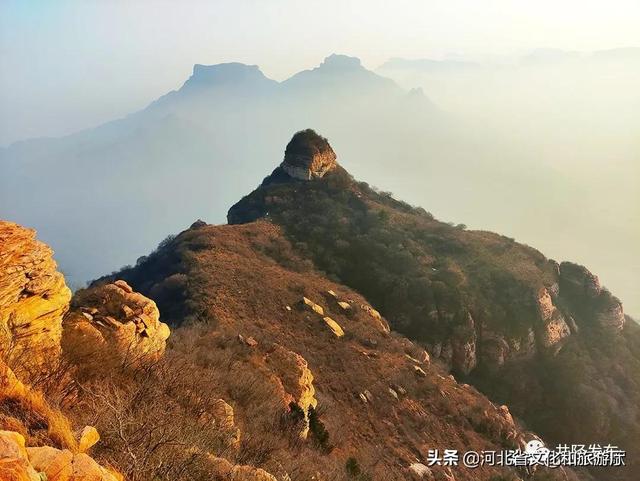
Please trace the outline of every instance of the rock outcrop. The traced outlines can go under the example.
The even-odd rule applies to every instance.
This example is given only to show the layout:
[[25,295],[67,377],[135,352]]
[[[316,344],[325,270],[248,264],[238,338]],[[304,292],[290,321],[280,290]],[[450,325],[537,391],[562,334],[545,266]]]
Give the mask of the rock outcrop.
[[123,481],[123,477],[118,473],[100,465],[88,455],[81,453],[74,454],[70,451],[57,449],[49,446],[35,447],[25,447],[25,439],[20,433],[9,431],[0,431],[0,478],[4,481]]
[[575,297],[581,297],[589,299],[593,299],[597,297],[601,294],[602,290],[598,277],[591,273],[586,267],[570,262],[562,262],[559,266],[558,270],[560,278],[560,287],[563,294],[568,294]]
[[324,319],[323,320],[328,327],[335,336],[339,338],[344,336],[344,331],[340,325],[334,320],[330,317],[326,316],[322,318]]
[[238,449],[240,445],[240,430],[236,425],[234,411],[232,406],[222,399],[218,399],[214,403],[210,411],[204,415],[211,418],[211,426],[220,433],[221,443],[224,449],[230,448],[234,449]]
[[386,334],[390,333],[390,327],[386,320],[385,320],[377,310],[370,306],[362,303],[361,308],[370,315],[371,318],[375,321],[377,326],[379,330]]
[[290,177],[306,181],[322,177],[336,166],[336,155],[326,138],[322,137],[310,128],[296,133],[286,147],[284,159],[280,166]]
[[77,363],[88,368],[97,364],[116,363],[129,365],[156,360],[162,356],[170,331],[167,325],[160,321],[160,315],[155,302],[136,292],[124,281],[118,280],[113,283],[90,288],[80,291],[74,296],[72,309],[64,318],[63,348]]
[[551,349],[556,351],[561,347],[560,343],[564,338],[568,337],[571,333],[570,329],[563,315],[556,307],[549,292],[546,288],[542,288],[539,292],[536,300],[542,324],[541,341],[542,347],[546,349]]
[[569,262],[562,262],[559,267],[559,291],[562,296],[568,298],[577,311],[586,310],[588,311],[584,317],[591,317],[594,324],[602,328],[616,332],[623,329],[625,322],[625,317],[621,302],[608,291],[602,287],[597,276],[593,274],[583,266]]
[[275,345],[273,350],[266,355],[265,360],[281,382],[284,392],[284,404],[290,407],[295,406],[303,412],[304,416],[304,425],[300,435],[304,438],[306,437],[309,429],[309,409],[317,407],[317,401],[315,397],[315,389],[313,385],[313,375],[308,366],[307,362],[302,356],[279,345]]
[[451,343],[452,349],[452,366],[455,370],[455,371],[466,375],[470,373],[477,365],[475,333],[464,339],[458,338],[454,338]]
[[18,363],[24,368],[37,368],[43,363],[56,360],[60,353],[60,342],[62,334],[62,318],[68,308],[71,294],[62,274],[58,272],[51,248],[45,244],[37,240],[35,231],[9,222],[0,221],[0,322],[0,354],[7,362]]
[[609,330],[620,331],[624,327],[625,321],[625,316],[621,302],[613,297],[610,302],[604,305],[596,311],[596,321],[599,326]]

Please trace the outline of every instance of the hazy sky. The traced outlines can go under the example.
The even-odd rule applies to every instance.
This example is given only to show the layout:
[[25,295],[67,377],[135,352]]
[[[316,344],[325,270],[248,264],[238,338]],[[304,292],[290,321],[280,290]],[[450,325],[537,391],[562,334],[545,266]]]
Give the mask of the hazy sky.
[[138,109],[170,89],[176,88],[187,78],[194,63],[212,64],[231,60],[260,65],[267,75],[280,80],[299,70],[317,65],[328,53],[337,52],[358,56],[372,69],[391,57],[429,57],[509,54],[544,47],[581,50],[592,50],[640,45],[640,3],[636,0],[538,0],[534,2],[515,0],[349,0],[301,1],[297,0],[145,1],[110,0],[54,1],[0,0],[0,145],[33,136],[58,135],[91,126]]

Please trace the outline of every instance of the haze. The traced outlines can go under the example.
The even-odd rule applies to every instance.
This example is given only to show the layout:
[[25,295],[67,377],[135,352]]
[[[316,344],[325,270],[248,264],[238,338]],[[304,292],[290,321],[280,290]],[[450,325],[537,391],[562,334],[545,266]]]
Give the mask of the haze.
[[[31,138],[63,136],[132,114],[185,82],[195,64],[238,62],[258,65],[267,77],[281,81],[302,70],[313,68],[334,51],[359,57],[365,67],[405,88],[406,99],[389,84],[356,94],[371,79],[352,75],[353,64],[334,64],[335,84],[325,85],[308,76],[280,87],[259,80],[223,94],[187,91],[132,119],[55,143],[26,143],[2,152],[0,172],[0,216],[38,229],[58,253],[62,267],[78,285],[147,253],[163,236],[188,226],[197,217],[219,224],[230,205],[253,188],[279,161],[283,147],[294,130],[312,126],[331,139],[343,165],[356,176],[433,212],[438,218],[509,235],[559,260],[573,260],[589,266],[624,303],[627,313],[640,315],[640,200],[637,189],[640,170],[640,49],[640,4],[635,1],[582,2],[458,1],[309,1],[183,2],[26,2],[2,1],[0,13],[0,146]],[[407,91],[420,86],[427,99],[416,101]],[[167,199],[172,186],[181,196]],[[98,250],[101,259],[88,259]]]
[[477,2],[472,0],[402,1],[367,0],[297,2],[293,0],[203,1],[45,1],[31,2],[3,0],[0,5],[0,145],[31,137],[60,135],[108,121],[136,110],[185,81],[194,63],[211,64],[234,61],[260,65],[267,75],[280,81],[298,71],[318,64],[328,53],[337,52],[358,56],[368,68],[375,68],[392,57],[417,58],[442,58],[449,55],[480,56],[520,53],[543,47],[587,51],[640,45],[640,4],[633,0],[595,1],[566,0],[561,2],[546,0],[534,2],[507,0]]

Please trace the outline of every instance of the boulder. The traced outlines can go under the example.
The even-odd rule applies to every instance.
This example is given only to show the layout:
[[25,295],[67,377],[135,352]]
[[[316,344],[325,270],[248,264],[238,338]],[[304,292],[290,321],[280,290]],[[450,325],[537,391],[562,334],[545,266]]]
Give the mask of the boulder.
[[348,302],[342,301],[338,301],[338,306],[344,311],[349,311],[353,308],[351,306]]
[[80,453],[73,456],[72,465],[73,471],[69,481],[121,481],[121,478],[111,471],[99,465],[96,461],[86,454]]
[[[154,301],[136,292],[125,282],[121,280],[113,283],[81,290],[74,296],[72,310],[64,317],[63,348],[73,360],[87,368],[110,363],[129,365],[158,360],[163,355],[170,332],[168,326],[160,321],[160,314]],[[93,313],[90,320],[85,315],[90,309]]]
[[243,344],[249,347],[255,347],[259,344],[258,343],[254,338],[250,336],[248,337],[243,336],[242,334],[238,334],[238,340]]
[[89,456],[83,453],[73,454],[68,450],[61,450],[48,446],[25,448],[25,441],[23,436],[15,432],[7,431],[0,431],[0,480],[5,481],[122,481],[123,479],[120,474],[103,467]]
[[273,475],[262,469],[247,465],[235,465],[226,459],[209,454],[205,459],[214,476],[213,479],[231,481],[279,481]]
[[502,405],[498,407],[498,412],[501,417],[509,424],[509,426],[515,429],[515,424],[512,416],[509,409],[507,405]]
[[301,302],[303,306],[307,308],[321,316],[325,315],[324,314],[324,309],[319,305],[307,298],[308,297],[303,297]]
[[95,427],[91,426],[85,426],[81,432],[79,438],[78,448],[79,452],[85,453],[92,447],[100,440],[100,436],[98,432]]
[[344,332],[340,325],[330,317],[324,317],[323,319],[334,335],[339,338],[344,336]]
[[47,481],[66,481],[70,479],[73,474],[73,454],[68,450],[61,450],[48,446],[38,447],[28,448],[29,456],[32,465],[47,475]]
[[45,481],[29,462],[28,455],[26,450],[24,437],[18,433],[9,431],[0,431],[0,479],[3,481]]
[[427,376],[426,372],[420,367],[415,365],[413,367],[415,374],[419,376],[420,377],[427,377]]
[[416,479],[433,480],[433,474],[430,468],[422,463],[417,462],[412,464],[408,467],[413,477]]

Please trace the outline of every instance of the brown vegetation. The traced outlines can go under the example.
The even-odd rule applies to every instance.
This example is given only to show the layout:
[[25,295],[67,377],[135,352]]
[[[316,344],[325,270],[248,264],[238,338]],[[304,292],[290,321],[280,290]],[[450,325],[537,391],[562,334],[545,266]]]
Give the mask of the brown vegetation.
[[[276,226],[260,222],[242,226],[204,226],[199,224],[175,237],[135,267],[116,274],[146,295],[154,294],[161,311],[170,313],[164,320],[174,327],[165,358],[156,368],[180,370],[173,387],[141,390],[157,394],[156,401],[146,401],[140,406],[163,406],[177,425],[192,422],[190,414],[179,415],[177,400],[189,400],[189,391],[227,400],[233,407],[242,438],[237,451],[211,451],[236,463],[260,467],[273,474],[286,471],[293,479],[308,479],[320,472],[319,479],[353,479],[346,467],[348,459],[356,459],[360,470],[372,479],[407,479],[409,464],[426,459],[427,449],[495,449],[515,445],[522,432],[482,395],[444,375],[444,370],[419,360],[421,349],[398,335],[388,333],[383,323],[369,312],[367,301],[360,295],[319,275],[289,244]],[[281,390],[286,384],[281,373],[273,371],[267,358],[277,345],[293,352],[305,359],[313,375],[317,408],[310,410],[310,430],[306,441],[299,437],[301,414]],[[457,467],[456,480],[487,479],[500,473],[496,468],[483,467],[473,471]],[[345,330],[345,336],[337,339],[322,319],[328,315]],[[99,452],[106,456],[116,456],[107,439]],[[323,309],[321,315],[302,301],[304,296]],[[104,432],[112,430],[98,419],[89,419]],[[201,453],[213,443],[194,440]],[[188,412],[205,401],[198,396],[191,407],[180,406]],[[185,280],[177,290],[166,285],[175,286],[176,275]],[[155,386],[175,377],[164,373]],[[425,377],[415,374],[418,363]],[[347,302],[352,308],[347,310],[338,302]],[[119,467],[123,462],[110,457]]]

